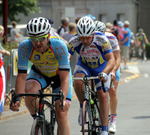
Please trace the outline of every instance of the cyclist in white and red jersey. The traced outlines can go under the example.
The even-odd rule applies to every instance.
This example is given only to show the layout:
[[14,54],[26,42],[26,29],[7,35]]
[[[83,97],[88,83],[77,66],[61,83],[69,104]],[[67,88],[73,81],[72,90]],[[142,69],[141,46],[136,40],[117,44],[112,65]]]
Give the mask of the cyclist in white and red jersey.
[[[19,46],[18,51],[18,74],[16,80],[15,92],[18,94],[19,93],[38,93],[40,89],[44,89],[45,88],[53,81],[55,83],[51,84],[51,85],[53,89],[53,92],[57,93],[60,89],[63,91],[64,97],[64,109],[62,109],[61,105],[60,100],[56,98],[55,104],[56,110],[56,118],[58,125],[57,135],[70,135],[70,128],[68,118],[68,112],[69,110],[72,97],[71,86],[71,74],[69,62],[68,57],[68,51],[67,46],[63,40],[57,37],[51,36],[50,35],[51,26],[49,23],[48,19],[41,17],[37,17],[39,18],[34,18],[29,21],[27,25],[27,32],[29,36],[29,38],[22,41]],[[36,116],[35,111],[35,107],[31,101],[33,101],[34,97],[26,97],[25,100],[26,105],[29,111],[33,118],[37,117]],[[16,111],[18,110],[20,106],[21,98],[18,98],[15,103],[15,104],[12,105],[11,110]],[[33,65],[28,75],[27,74],[27,70],[28,60],[30,60],[33,64]],[[38,103],[37,101],[36,106]]]
[[[107,129],[108,127],[108,117],[109,111],[108,92],[110,84],[110,71],[113,69],[114,65],[114,57],[112,52],[112,48],[110,44],[110,43],[105,35],[99,32],[95,32],[95,26],[94,22],[90,17],[84,16],[78,22],[76,27],[77,35],[72,38],[69,42],[69,51],[71,55],[73,55],[75,51],[79,54],[79,57],[77,63],[75,67],[74,74],[75,77],[84,77],[85,75],[90,76],[97,76],[102,73],[102,77],[101,80],[104,80],[105,84],[106,93],[103,92],[101,83],[100,79],[96,79],[95,81],[95,85],[97,90],[98,97],[100,105],[100,112],[102,124],[102,134],[100,135],[108,135]],[[83,92],[82,86],[83,82],[79,80],[76,80],[74,84],[75,91],[77,96],[80,103],[80,108],[78,121],[79,125],[82,125],[82,106],[83,96],[84,90]]]
[[[107,31],[106,27],[104,23],[99,21],[95,21],[96,29],[96,30],[101,32],[105,34],[109,40],[111,44],[113,52],[115,59],[115,65],[112,71],[111,72],[111,80],[114,86],[114,88],[110,87],[109,91],[110,101],[110,119],[109,128],[109,132],[116,132],[116,118],[117,104],[118,100],[117,95],[117,88],[119,83],[120,75],[120,63],[121,59],[120,54],[120,49],[117,38],[112,34],[113,33],[107,32]],[[111,30],[108,30],[108,32],[109,31]]]

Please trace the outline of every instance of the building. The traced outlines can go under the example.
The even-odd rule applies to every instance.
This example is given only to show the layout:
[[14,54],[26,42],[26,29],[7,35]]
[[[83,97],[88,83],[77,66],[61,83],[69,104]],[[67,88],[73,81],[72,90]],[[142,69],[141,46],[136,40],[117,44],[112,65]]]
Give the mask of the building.
[[69,17],[70,21],[74,23],[75,18],[83,16],[89,14],[91,14],[96,17],[96,20],[99,20],[105,22],[110,22],[112,23],[115,19],[119,20],[123,22],[127,19],[130,23],[130,29],[135,33],[136,33],[138,28],[141,27],[143,28],[150,41],[150,32],[149,34],[150,26],[150,19],[148,19],[150,11],[150,0],[74,0],[39,0],[38,5],[41,9],[41,13],[40,14],[36,13],[27,17],[25,15],[22,19],[20,14],[21,22],[19,23],[26,23],[33,17],[41,16],[53,19],[55,24],[54,26],[56,29],[60,26],[60,22],[61,18],[66,16]]

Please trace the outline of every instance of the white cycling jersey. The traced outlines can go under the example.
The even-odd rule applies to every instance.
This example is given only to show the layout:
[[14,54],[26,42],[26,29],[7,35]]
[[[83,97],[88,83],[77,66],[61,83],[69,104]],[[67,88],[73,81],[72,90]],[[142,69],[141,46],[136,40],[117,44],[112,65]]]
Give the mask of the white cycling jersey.
[[117,38],[111,33],[107,32],[105,32],[106,37],[108,38],[110,43],[112,47],[112,49],[113,51],[120,50],[120,49]]

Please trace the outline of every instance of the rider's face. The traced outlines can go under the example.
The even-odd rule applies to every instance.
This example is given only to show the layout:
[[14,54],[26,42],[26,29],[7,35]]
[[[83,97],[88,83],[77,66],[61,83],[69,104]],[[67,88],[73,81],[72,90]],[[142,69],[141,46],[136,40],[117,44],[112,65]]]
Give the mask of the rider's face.
[[82,43],[85,47],[87,47],[92,43],[93,37],[93,36],[89,37],[80,37],[80,39]]
[[[36,50],[37,51],[41,53],[43,53],[47,50],[48,46],[48,44],[47,46],[49,39],[50,35],[49,33],[47,37],[47,35],[43,35],[46,37],[41,36],[43,37],[38,37],[31,39],[33,38],[30,38],[33,45]],[[43,38],[43,39],[42,40],[42,38]]]

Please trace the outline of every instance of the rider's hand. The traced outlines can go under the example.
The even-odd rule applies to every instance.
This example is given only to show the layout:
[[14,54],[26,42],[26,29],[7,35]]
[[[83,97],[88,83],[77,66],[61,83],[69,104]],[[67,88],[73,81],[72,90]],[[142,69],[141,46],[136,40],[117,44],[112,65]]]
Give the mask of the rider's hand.
[[70,104],[67,103],[65,99],[63,102],[64,109],[63,107],[62,109],[62,105],[60,101],[61,100],[58,100],[54,103],[56,104],[56,108],[58,108],[64,112],[69,109]]
[[111,79],[113,82],[116,78],[116,76],[114,72],[111,72]]
[[14,104],[13,102],[11,106],[10,104],[10,109],[13,111],[19,111],[20,103],[21,105],[20,101],[16,101]]
[[107,82],[108,78],[107,74],[104,72],[102,72],[98,74],[99,77],[101,81],[104,81],[104,83]]

